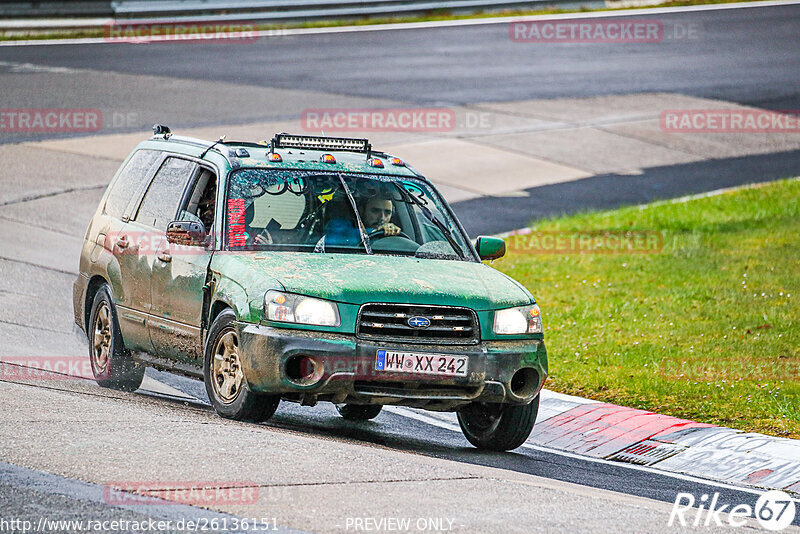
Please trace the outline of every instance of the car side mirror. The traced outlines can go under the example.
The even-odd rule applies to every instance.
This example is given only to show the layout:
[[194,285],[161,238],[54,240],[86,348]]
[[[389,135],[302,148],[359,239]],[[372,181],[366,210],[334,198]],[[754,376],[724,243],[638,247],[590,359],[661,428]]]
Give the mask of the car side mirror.
[[498,259],[504,256],[506,251],[505,241],[503,239],[483,236],[479,236],[475,242],[475,247],[481,260],[491,260]]
[[173,244],[191,246],[204,246],[207,234],[203,223],[194,221],[173,221],[168,224],[166,232],[168,242]]

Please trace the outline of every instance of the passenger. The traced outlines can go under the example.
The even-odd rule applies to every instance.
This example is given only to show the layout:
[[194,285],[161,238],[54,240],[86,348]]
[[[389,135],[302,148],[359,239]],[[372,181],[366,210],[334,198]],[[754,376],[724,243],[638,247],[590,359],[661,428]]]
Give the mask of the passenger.
[[207,233],[211,233],[214,222],[216,195],[216,184],[209,182],[204,191],[198,204],[198,215],[205,228]]
[[266,228],[260,228],[251,226],[253,221],[255,218],[255,202],[251,201],[245,208],[245,222],[246,242],[248,246],[259,245],[266,245],[273,244],[273,239],[269,232]]

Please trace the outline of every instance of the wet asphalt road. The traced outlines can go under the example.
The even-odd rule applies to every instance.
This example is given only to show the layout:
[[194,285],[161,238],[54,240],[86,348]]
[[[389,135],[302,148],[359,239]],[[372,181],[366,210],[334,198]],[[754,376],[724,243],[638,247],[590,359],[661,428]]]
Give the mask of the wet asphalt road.
[[[504,453],[481,452],[470,446],[457,429],[407,416],[409,412],[426,413],[402,408],[386,408],[376,419],[366,422],[350,422],[340,418],[332,404],[326,402],[312,408],[282,401],[275,417],[257,426],[309,436],[320,441],[319,447],[330,441],[394,450],[472,465],[483,466],[647,498],[671,504],[679,492],[697,495],[719,493],[719,503],[754,504],[758,497],[753,491],[645,470],[629,465],[573,457],[525,445],[516,451]],[[169,504],[141,506],[109,503],[101,485],[82,482],[0,462],[0,516],[28,520],[35,524],[40,517],[64,519],[115,519],[132,521],[209,519],[230,520],[237,516],[203,510],[194,506]],[[187,419],[196,418],[192,413],[212,411],[203,394],[203,383],[150,369],[149,376],[191,395],[202,396],[197,401],[186,404],[167,397],[141,392],[129,395],[130,401],[162,404]],[[68,387],[63,390],[84,395],[103,395],[104,391],[89,381],[79,389]],[[666,525],[649,525],[643,530],[660,531]],[[246,429],[250,423],[232,423]],[[59,385],[47,384],[48,388],[60,389]],[[800,517],[793,523],[800,527]],[[280,531],[290,531],[279,524]]]

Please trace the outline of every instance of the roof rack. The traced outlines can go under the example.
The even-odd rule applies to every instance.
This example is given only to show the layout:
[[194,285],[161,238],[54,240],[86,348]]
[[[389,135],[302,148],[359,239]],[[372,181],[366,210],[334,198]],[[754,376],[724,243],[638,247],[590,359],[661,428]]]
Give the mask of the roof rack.
[[327,150],[344,151],[360,153],[365,153],[369,159],[372,152],[372,147],[368,139],[317,136],[295,135],[284,133],[278,133],[272,139],[270,143],[270,152],[274,152],[275,149],[282,148],[291,148],[315,150]]

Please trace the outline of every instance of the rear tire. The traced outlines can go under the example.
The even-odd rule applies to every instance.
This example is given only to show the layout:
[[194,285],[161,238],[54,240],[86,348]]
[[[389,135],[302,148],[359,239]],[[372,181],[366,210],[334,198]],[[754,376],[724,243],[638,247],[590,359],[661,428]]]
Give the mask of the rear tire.
[[104,284],[98,290],[93,300],[87,332],[89,340],[89,354],[92,372],[98,385],[105,388],[131,392],[140,388],[146,367],[134,361],[129,351],[125,348],[117,317],[116,309],[108,285]]
[[382,409],[382,405],[363,405],[345,404],[336,406],[338,412],[344,419],[354,421],[365,421],[373,419],[378,416]]
[[479,449],[498,451],[506,451],[514,449],[522,445],[531,433],[538,413],[539,403],[538,395],[532,402],[526,405],[518,405],[474,402],[459,410],[457,417],[463,433],[469,442]]
[[238,335],[234,326],[235,315],[232,310],[226,309],[217,316],[209,331],[205,347],[204,364],[204,382],[208,396],[217,414],[225,418],[254,422],[266,421],[275,413],[280,401],[280,396],[258,394],[250,390],[240,364]]

